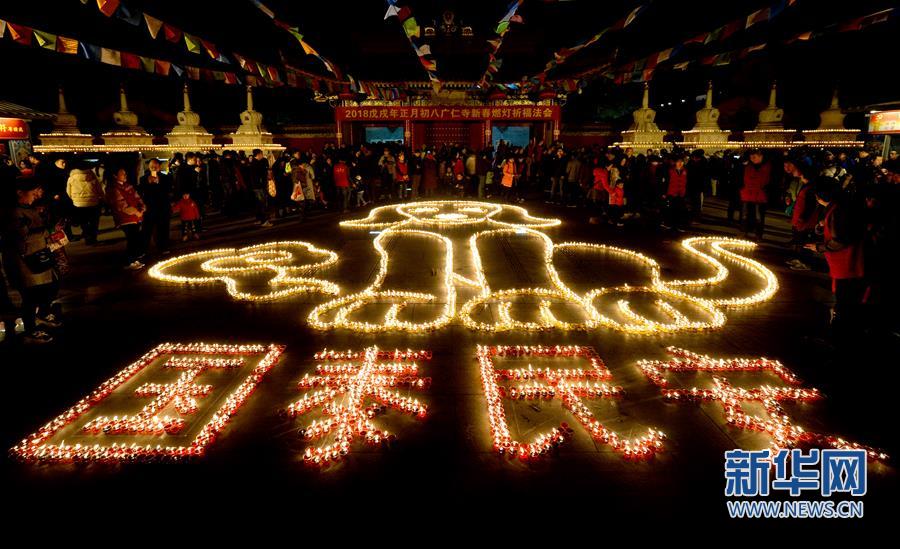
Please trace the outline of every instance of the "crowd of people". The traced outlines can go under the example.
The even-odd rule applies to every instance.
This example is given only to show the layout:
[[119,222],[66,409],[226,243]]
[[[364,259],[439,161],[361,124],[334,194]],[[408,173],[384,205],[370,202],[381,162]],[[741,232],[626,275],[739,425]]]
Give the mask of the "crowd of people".
[[[898,243],[896,212],[900,206],[900,161],[893,150],[887,159],[864,150],[834,153],[817,149],[723,151],[708,156],[701,150],[647,150],[644,154],[629,148],[593,146],[576,147],[532,141],[526,147],[501,143],[481,150],[451,145],[413,150],[395,142],[348,147],[325,146],[321,151],[288,150],[276,157],[261,150],[177,154],[166,160],[135,161],[134,155],[96,159],[31,156],[15,167],[7,159],[0,163],[0,250],[5,278],[0,278],[0,318],[10,335],[17,316],[24,322],[26,342],[48,342],[61,323],[55,301],[60,281],[68,269],[67,243],[81,239],[89,246],[97,245],[101,214],[108,212],[127,240],[122,265],[129,270],[142,270],[146,255],[170,253],[173,215],[179,217],[181,241],[201,239],[207,214],[215,210],[229,217],[253,215],[258,226],[271,227],[279,218],[302,218],[323,211],[344,212],[370,204],[441,196],[499,200],[514,203],[535,199],[575,210],[592,224],[608,224],[624,231],[628,225],[657,226],[664,232],[683,232],[701,219],[706,198],[718,197],[726,209],[726,221],[747,238],[763,239],[768,211],[786,214],[792,228],[790,268],[802,271],[824,254],[834,284],[834,322],[855,323],[867,302],[884,302],[893,291],[886,282],[894,270],[891,257]],[[15,307],[6,283],[20,294],[20,305]]]

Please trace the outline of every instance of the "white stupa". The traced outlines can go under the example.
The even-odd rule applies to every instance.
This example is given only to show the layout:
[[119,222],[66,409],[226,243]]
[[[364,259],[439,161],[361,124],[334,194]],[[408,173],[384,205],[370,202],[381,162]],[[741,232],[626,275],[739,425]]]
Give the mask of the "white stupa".
[[166,135],[168,142],[170,148],[200,149],[212,147],[213,135],[200,125],[200,118],[198,113],[192,111],[190,102],[188,85],[185,83],[183,89],[183,111],[179,112],[177,116],[177,120],[178,124]]
[[629,129],[622,132],[622,141],[615,145],[645,149],[659,149],[663,147],[666,131],[659,129],[655,122],[656,112],[649,107],[649,85],[645,82],[643,91],[642,106],[633,112],[633,122]]
[[146,147],[151,148],[153,144],[153,136],[138,124],[138,118],[136,114],[128,110],[127,98],[124,87],[120,87],[120,110],[116,112],[113,117],[118,129],[107,132],[102,135],[104,142],[106,146],[133,146],[135,151]]
[[78,127],[77,119],[75,115],[68,112],[65,100],[64,89],[59,86],[58,93],[58,111],[55,115],[52,132],[38,135],[44,147],[59,147],[63,148],[76,147],[91,147],[94,138],[91,135],[82,133]]
[[735,144],[729,144],[728,139],[730,132],[721,129],[718,122],[720,114],[719,110],[713,106],[713,90],[712,83],[710,80],[706,93],[705,106],[696,112],[696,124],[692,129],[682,132],[683,140],[677,144],[689,149],[702,149],[707,152],[713,152],[723,150]]
[[272,134],[266,130],[263,124],[263,117],[261,113],[254,110],[253,105],[253,95],[252,86],[247,85],[247,108],[240,116],[241,124],[234,133],[229,134],[235,149],[249,151],[253,149],[274,150],[284,149],[274,143]]
[[782,121],[784,114],[783,109],[778,108],[776,103],[777,97],[777,87],[774,81],[770,89],[768,106],[759,113],[758,123],[755,129],[744,133],[745,146],[763,146],[788,145],[797,131],[785,129]]
[[844,123],[845,115],[840,109],[837,89],[833,94],[829,108],[820,113],[820,124],[815,130],[802,130],[806,144],[814,146],[855,147],[861,147],[864,143],[856,138],[860,131],[845,128]]

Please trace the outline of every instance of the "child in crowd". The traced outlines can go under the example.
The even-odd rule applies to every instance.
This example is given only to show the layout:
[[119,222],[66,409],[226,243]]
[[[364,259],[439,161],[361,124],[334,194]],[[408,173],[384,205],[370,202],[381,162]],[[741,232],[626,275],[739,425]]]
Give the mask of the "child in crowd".
[[199,239],[199,221],[200,215],[198,206],[191,198],[189,193],[185,192],[182,197],[173,207],[173,213],[178,213],[181,220],[182,241],[187,241],[191,236],[195,239]]

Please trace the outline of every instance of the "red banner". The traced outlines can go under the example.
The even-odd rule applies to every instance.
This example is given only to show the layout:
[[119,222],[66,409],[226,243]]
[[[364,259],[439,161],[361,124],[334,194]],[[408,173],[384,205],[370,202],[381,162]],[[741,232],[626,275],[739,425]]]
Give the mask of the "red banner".
[[28,139],[29,135],[29,129],[28,124],[25,120],[16,118],[0,118],[0,139],[14,139],[21,140]]
[[900,133],[900,110],[895,110],[891,111],[886,111],[876,112],[870,115],[868,132],[875,134],[891,134]]
[[551,121],[560,119],[560,107],[555,105],[551,106],[494,106],[488,107],[466,106],[450,106],[435,105],[431,106],[384,106],[336,107],[336,121],[403,121],[407,120],[422,121],[471,121],[494,120],[535,121]]

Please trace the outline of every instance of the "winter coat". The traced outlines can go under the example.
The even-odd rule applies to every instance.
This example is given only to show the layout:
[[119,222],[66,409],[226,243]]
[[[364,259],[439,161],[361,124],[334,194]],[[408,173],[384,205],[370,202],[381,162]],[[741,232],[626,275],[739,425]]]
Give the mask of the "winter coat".
[[73,169],[70,174],[66,184],[66,192],[71,199],[75,207],[97,207],[103,200],[104,196],[102,185],[93,170],[87,169]]
[[687,186],[688,171],[683,168],[680,172],[673,167],[668,170],[668,184],[666,194],[666,196],[673,197],[685,197]]
[[172,209],[173,213],[178,213],[181,221],[197,221],[200,217],[200,213],[197,205],[191,198],[183,198],[177,202]]
[[794,229],[801,232],[814,230],[818,220],[818,205],[810,191],[812,186],[807,183],[802,186],[797,193],[793,207],[791,223]]
[[10,236],[10,250],[4,253],[6,264],[11,285],[18,289],[29,288],[54,282],[57,276],[55,269],[49,269],[41,273],[33,273],[22,257],[41,251],[48,247],[49,235],[42,217],[34,207],[20,204],[13,212],[12,229]]
[[515,161],[511,159],[507,159],[503,164],[502,169],[502,174],[501,185],[505,187],[511,187],[513,186],[516,174],[516,168]]
[[335,186],[338,188],[346,188],[350,187],[349,169],[345,162],[338,162],[333,169],[333,175]]
[[568,182],[575,182],[579,181],[581,175],[582,163],[576,158],[572,157],[566,164],[565,170],[565,174]]
[[824,242],[817,246],[818,251],[823,252],[829,266],[829,274],[833,280],[857,278],[862,278],[864,274],[863,244],[860,239],[854,237],[851,225],[851,221],[842,206],[836,203],[830,203],[826,212],[824,222]]
[[110,188],[108,194],[108,202],[112,211],[113,217],[117,226],[140,223],[143,218],[144,204],[134,187],[128,183],[121,183],[115,182]]
[[158,172],[156,182],[150,182],[150,172],[148,172],[140,179],[137,189],[140,196],[150,212],[161,215],[168,216],[171,205],[171,178],[166,174]]
[[426,156],[422,164],[422,187],[427,190],[433,190],[437,188],[438,184],[438,180],[437,163],[432,156]]
[[740,190],[740,197],[741,201],[746,202],[764,204],[767,202],[766,189],[770,182],[771,172],[771,165],[766,162],[756,165],[751,162],[744,166],[742,186]]

